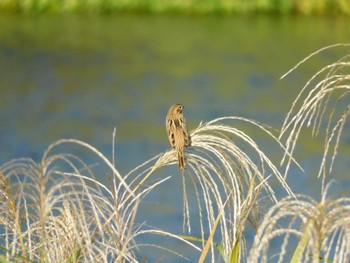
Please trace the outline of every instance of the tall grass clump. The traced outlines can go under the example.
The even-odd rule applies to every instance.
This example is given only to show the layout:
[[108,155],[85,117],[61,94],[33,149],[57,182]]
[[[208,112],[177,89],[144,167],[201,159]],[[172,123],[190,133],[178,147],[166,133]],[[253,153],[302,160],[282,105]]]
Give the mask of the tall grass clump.
[[[299,93],[285,119],[279,138],[285,143],[286,153],[282,161],[287,163],[285,176],[288,173],[292,155],[302,134],[303,129],[310,127],[312,135],[324,134],[324,145],[323,156],[320,162],[319,177],[322,177],[322,186],[320,190],[321,201],[317,202],[311,197],[301,194],[296,194],[296,197],[287,196],[270,208],[260,224],[247,262],[348,262],[350,257],[350,200],[348,196],[338,198],[330,197],[328,193],[333,182],[326,182],[327,177],[332,171],[340,142],[341,137],[349,111],[350,58],[347,54],[337,61],[322,68],[312,76]],[[338,47],[349,47],[349,44],[336,44],[319,50],[304,59],[289,71],[286,75],[314,56],[327,49]]]
[[[232,256],[234,247],[239,247],[241,252],[238,257],[244,254],[244,232],[248,219],[252,219],[258,208],[260,199],[268,199],[272,202],[278,202],[274,192],[268,181],[269,176],[273,175],[280,182],[280,186],[285,189],[286,195],[294,195],[277,168],[264,152],[252,138],[241,130],[235,127],[233,123],[251,125],[267,135],[283,152],[283,147],[272,133],[271,129],[255,121],[239,117],[223,117],[201,124],[190,133],[192,144],[185,153],[186,169],[182,172],[184,209],[184,225],[186,230],[191,233],[191,222],[200,226],[201,236],[196,239],[202,246],[204,254],[211,250],[212,262],[215,262],[215,245],[220,243],[220,256],[227,262]],[[167,165],[175,165],[177,158],[175,151],[170,150],[158,158],[152,169],[156,170]],[[197,202],[198,217],[190,219],[189,202]],[[187,191],[195,192],[196,200],[188,200]],[[210,239],[207,233],[213,234]],[[186,237],[193,241],[193,237]],[[205,246],[208,250],[204,250]]]
[[[281,262],[321,262],[348,262],[350,258],[350,198],[346,197],[335,199],[327,197],[327,193],[331,183],[328,183],[322,195],[322,200],[318,202],[308,196],[302,195],[297,195],[296,198],[290,196],[285,198],[270,208],[260,225],[255,238],[254,243],[249,255],[248,262]],[[291,243],[295,246],[295,250],[288,251],[291,247]],[[273,250],[271,247],[271,243],[275,246]]]
[[[346,55],[337,61],[325,66],[313,75],[307,82],[294,101],[281,129],[280,138],[285,141],[286,148],[287,152],[293,153],[295,149],[297,141],[303,128],[307,127],[311,127],[311,133],[314,137],[319,134],[320,130],[325,130],[324,139],[324,149],[323,156],[319,171],[318,177],[322,177],[322,189],[324,189],[326,174],[331,173],[340,143],[340,138],[348,116],[350,107],[350,55]],[[299,63],[283,77],[314,56],[327,49],[338,47],[345,47],[349,48],[350,44],[337,44],[319,50],[307,57]],[[286,161],[288,167],[291,161],[286,154],[282,161]]]
[[[39,164],[28,158],[17,159],[4,164],[0,168],[0,253],[2,262],[106,262],[111,260],[118,262],[138,262],[135,252],[135,244],[134,239],[138,232],[134,222],[140,198],[155,186],[150,186],[141,193],[134,193],[109,160],[101,153],[89,144],[76,140],[60,140],[49,146]],[[92,153],[95,158],[100,160],[105,168],[109,170],[114,185],[109,188],[96,180],[92,166],[87,165],[81,158],[69,153],[55,153],[57,148],[63,145],[73,146],[77,145]]]

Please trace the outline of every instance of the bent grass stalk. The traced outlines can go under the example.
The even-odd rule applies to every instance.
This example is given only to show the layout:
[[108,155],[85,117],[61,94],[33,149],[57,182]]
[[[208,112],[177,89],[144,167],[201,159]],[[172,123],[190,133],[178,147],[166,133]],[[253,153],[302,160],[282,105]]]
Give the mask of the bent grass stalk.
[[[140,199],[165,179],[152,185],[137,193],[125,181],[119,173],[103,154],[87,143],[72,139],[64,139],[51,144],[45,152],[39,165],[30,159],[17,159],[4,164],[0,168],[0,197],[1,201],[0,212],[1,243],[7,260],[22,258],[24,262],[38,261],[43,262],[70,262],[114,259],[120,262],[138,262],[133,250],[134,239],[138,234],[134,227],[134,221]],[[82,146],[85,150],[89,150],[103,161],[116,177],[118,182],[113,191],[95,179],[92,168],[81,159],[75,155],[64,153],[54,154],[54,149],[62,144]]]
[[[324,189],[326,174],[331,173],[338,150],[341,135],[347,118],[349,114],[350,76],[350,55],[346,55],[336,62],[328,65],[324,67],[314,74],[307,82],[294,101],[286,117],[280,133],[279,140],[285,139],[286,153],[293,154],[295,149],[297,140],[300,135],[302,128],[312,126],[312,136],[318,135],[321,126],[324,119],[328,119],[325,136],[324,151],[322,160],[318,175],[318,177],[322,177],[322,192]],[[350,47],[350,44],[336,44],[318,50],[307,57],[300,62],[288,72],[281,77],[283,78],[312,57],[328,49],[339,47]],[[290,157],[285,154],[282,160],[282,164],[286,163],[286,176],[291,161]],[[333,151],[329,160],[329,154],[333,146]]]
[[[266,179],[267,172],[275,176],[288,195],[293,195],[293,193],[278,170],[250,136],[233,126],[233,122],[252,125],[266,134],[284,151],[283,147],[278,141],[269,128],[255,121],[239,117],[222,117],[198,126],[197,128],[190,132],[192,144],[185,152],[186,161],[186,168],[182,175],[183,185],[183,199],[187,198],[185,180],[190,181],[196,196],[201,237],[191,238],[202,242],[202,247],[206,250],[210,244],[211,261],[215,262],[214,244],[219,244],[224,254],[222,258],[226,261],[230,259],[234,247],[241,247],[240,252],[244,251],[244,235],[244,218],[251,214],[252,207],[257,207],[258,191],[269,197],[272,202],[277,202],[274,192]],[[174,151],[170,150],[159,157],[155,165],[157,169],[166,165],[176,164],[176,155]],[[191,232],[189,200],[184,200],[184,223],[187,230]],[[221,241],[208,240],[204,234],[208,231],[213,234],[217,233],[221,237]],[[252,193],[253,186],[256,180],[260,190]],[[240,245],[236,245],[238,236],[240,241]],[[239,148],[235,142],[244,145]],[[259,160],[258,165],[252,158]]]
[[[321,201],[317,202],[308,196],[302,195],[297,195],[297,199],[290,197],[285,198],[271,208],[263,219],[255,237],[253,246],[248,257],[248,262],[270,262],[271,257],[270,244],[276,239],[282,239],[277,262],[319,262],[321,258],[325,261],[342,262],[347,262],[350,255],[350,248],[349,244],[350,236],[350,198],[346,197],[332,200],[334,199],[327,198],[327,193],[331,183],[328,183],[322,195]],[[292,236],[297,237],[299,242],[292,257],[287,253],[287,249],[292,241]]]

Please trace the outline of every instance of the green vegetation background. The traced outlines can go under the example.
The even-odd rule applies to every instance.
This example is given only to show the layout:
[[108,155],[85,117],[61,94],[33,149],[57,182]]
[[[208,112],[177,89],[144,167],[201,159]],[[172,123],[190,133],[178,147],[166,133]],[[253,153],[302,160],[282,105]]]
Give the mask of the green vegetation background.
[[31,12],[50,13],[64,13],[68,12],[87,13],[111,13],[130,12],[171,14],[231,14],[254,13],[296,14],[337,15],[339,14],[350,15],[350,0],[170,0],[74,0],[0,0],[0,11],[5,11],[23,13]]

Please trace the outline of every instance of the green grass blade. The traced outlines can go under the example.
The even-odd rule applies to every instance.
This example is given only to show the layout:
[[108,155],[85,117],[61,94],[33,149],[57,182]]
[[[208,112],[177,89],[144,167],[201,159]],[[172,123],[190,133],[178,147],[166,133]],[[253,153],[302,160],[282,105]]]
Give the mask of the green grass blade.
[[312,223],[313,225],[313,220],[310,220],[308,223],[306,228],[305,229],[304,233],[299,242],[295,250],[291,259],[290,263],[298,263],[301,256],[304,252],[307,245],[309,239],[309,235],[307,231],[309,228]]
[[213,241],[213,237],[215,233],[217,227],[222,215],[224,207],[225,207],[232,193],[232,191],[227,197],[227,198],[220,212],[217,217],[213,226],[213,228],[205,245],[199,259],[198,263],[203,263],[209,250],[210,246]]
[[230,262],[231,263],[237,263],[239,262],[240,246],[240,239],[241,238],[237,237],[234,247],[231,253]]
[[[14,257],[22,260],[25,262],[31,263],[35,263],[35,261],[30,260],[23,256],[18,255],[14,255]],[[8,261],[4,255],[0,255],[0,263],[12,263],[12,261]],[[0,246],[0,252],[1,250],[4,251],[9,252],[9,250],[2,246]]]
[[222,212],[220,212],[213,226],[213,228],[205,245],[199,259],[198,263],[203,263],[207,255],[211,244],[218,224],[221,218],[222,214]]
[[0,263],[9,263],[11,262],[7,260],[5,256],[1,255],[0,256]]

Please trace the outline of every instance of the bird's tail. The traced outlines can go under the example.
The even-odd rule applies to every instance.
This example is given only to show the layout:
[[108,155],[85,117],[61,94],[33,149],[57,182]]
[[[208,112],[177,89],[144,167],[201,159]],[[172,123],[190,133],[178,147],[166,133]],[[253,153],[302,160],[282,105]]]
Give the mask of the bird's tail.
[[184,156],[183,151],[179,151],[177,152],[178,156],[178,165],[179,169],[184,169],[185,164],[184,160]]

